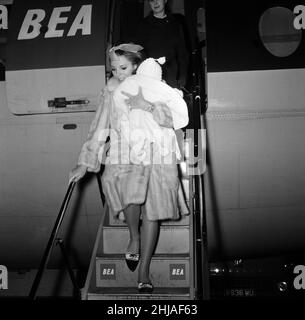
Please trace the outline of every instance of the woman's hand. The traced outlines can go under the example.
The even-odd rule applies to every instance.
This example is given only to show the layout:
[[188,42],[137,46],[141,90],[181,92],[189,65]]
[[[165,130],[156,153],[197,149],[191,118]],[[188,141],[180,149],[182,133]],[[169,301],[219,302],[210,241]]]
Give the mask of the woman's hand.
[[140,109],[146,111],[151,112],[152,106],[152,104],[144,99],[141,86],[140,88],[139,86],[139,90],[137,94],[136,95],[132,95],[126,92],[122,91],[122,94],[129,98],[125,100],[126,104],[132,109]]
[[80,180],[86,173],[87,171],[87,167],[83,165],[77,165],[69,174],[69,185],[72,182],[76,182]]
[[165,103],[161,102],[155,102],[154,105],[155,107],[152,113],[154,119],[160,126],[168,128],[173,128],[173,119],[172,114],[169,108]]

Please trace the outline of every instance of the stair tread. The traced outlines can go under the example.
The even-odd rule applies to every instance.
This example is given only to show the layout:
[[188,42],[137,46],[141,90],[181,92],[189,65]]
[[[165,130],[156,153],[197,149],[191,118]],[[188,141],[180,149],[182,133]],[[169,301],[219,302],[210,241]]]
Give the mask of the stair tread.
[[[164,259],[169,260],[185,259],[189,260],[189,258],[190,258],[188,253],[182,254],[184,253],[179,253],[181,254],[170,254],[172,255],[166,254],[157,254],[152,257],[152,260]],[[125,259],[125,255],[123,254],[119,254],[108,254],[98,255],[97,254],[96,259],[103,259],[107,260],[118,259]]]
[[154,288],[154,290],[152,294],[143,294],[138,293],[138,291],[136,287],[106,287],[102,288],[96,288],[94,291],[88,292],[88,295],[103,295],[124,296],[158,296],[162,295],[163,297],[176,295],[183,296],[189,296],[190,292],[190,288],[178,288],[166,287],[168,288],[162,287],[163,288],[158,287]]
[[[160,228],[161,230],[166,229],[188,229],[191,227],[188,225],[161,225]],[[103,229],[128,229],[127,225],[109,225],[105,226],[104,224]]]

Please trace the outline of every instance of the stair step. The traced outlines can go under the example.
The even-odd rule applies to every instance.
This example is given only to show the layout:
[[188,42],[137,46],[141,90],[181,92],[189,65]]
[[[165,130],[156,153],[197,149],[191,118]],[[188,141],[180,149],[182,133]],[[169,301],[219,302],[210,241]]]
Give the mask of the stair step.
[[[183,256],[175,257],[153,257],[151,262],[150,273],[151,280],[155,288],[160,288],[164,287],[171,288],[188,287],[190,283],[189,275],[190,273],[189,267],[190,263],[188,256]],[[135,288],[137,285],[137,278],[138,274],[136,269],[135,273],[130,271],[127,266],[123,256],[114,256],[110,257],[96,257],[96,287],[114,287]]]
[[[181,225],[188,226],[189,224],[189,220],[190,216],[188,215],[182,215],[180,219],[178,220],[165,220],[161,222],[161,225],[170,225],[174,226],[177,225]],[[126,222],[122,220],[114,219],[113,215],[111,214],[109,214],[109,220],[108,225],[111,226],[126,226]]]
[[[188,253],[184,253],[176,254],[172,253],[170,254],[154,254],[152,258],[152,260],[162,260],[162,259],[166,260],[185,259],[189,259],[189,255]],[[125,254],[106,254],[102,255],[96,256],[96,259],[105,259],[103,260],[111,259],[124,260],[125,258]]]
[[[138,281],[138,269],[131,273],[126,264],[125,257],[125,253],[129,240],[129,232],[125,222],[113,219],[113,216],[108,208],[107,214],[100,225],[94,248],[94,253],[92,254],[89,271],[85,285],[82,291],[82,299],[87,300],[194,300],[194,292],[193,259],[190,255],[190,248],[192,241],[190,233],[190,229],[193,223],[192,214],[182,216],[179,221],[162,221],[156,249],[151,261],[149,276],[154,286],[154,290],[152,294],[139,294],[137,289]],[[182,180],[186,198],[189,198],[189,180]]]
[[[157,245],[155,252],[157,254],[185,254],[189,253],[189,245],[190,241],[189,236],[189,226],[161,226],[160,233]],[[124,254],[129,240],[129,232],[127,227],[109,226],[111,227],[103,227],[102,252],[100,252],[100,255],[105,254],[115,254],[119,253]]]
[[154,288],[153,294],[139,294],[136,287],[131,288],[119,287],[105,287],[103,288],[98,288],[93,292],[87,293],[87,299],[90,300],[186,300],[190,299],[190,288]]

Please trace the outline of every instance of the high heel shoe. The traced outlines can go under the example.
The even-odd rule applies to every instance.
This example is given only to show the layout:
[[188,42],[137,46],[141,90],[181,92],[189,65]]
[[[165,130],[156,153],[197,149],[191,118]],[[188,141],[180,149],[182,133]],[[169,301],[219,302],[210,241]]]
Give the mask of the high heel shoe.
[[132,253],[128,252],[125,255],[125,261],[128,267],[132,272],[135,271],[138,265],[140,258],[140,254],[136,253]]
[[154,288],[152,284],[153,283],[147,282],[148,283],[139,282],[138,285],[138,289],[139,293],[147,294],[151,294],[152,293]]

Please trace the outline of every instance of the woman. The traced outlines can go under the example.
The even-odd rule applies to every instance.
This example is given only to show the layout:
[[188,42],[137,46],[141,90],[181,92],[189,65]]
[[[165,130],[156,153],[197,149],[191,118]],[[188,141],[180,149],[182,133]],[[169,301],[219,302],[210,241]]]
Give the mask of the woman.
[[[178,211],[177,206],[177,189],[178,181],[176,165],[172,165],[172,170],[167,170],[161,166],[144,166],[130,163],[128,142],[122,132],[122,123],[127,120],[123,113],[116,107],[113,99],[116,90],[123,81],[134,73],[143,59],[142,47],[134,44],[122,44],[111,49],[109,53],[113,77],[108,82],[102,94],[100,104],[90,128],[87,140],[83,146],[79,158],[77,167],[70,172],[70,181],[77,181],[83,177],[87,171],[98,172],[107,150],[105,169],[102,178],[103,188],[107,202],[112,211],[117,214],[123,211],[130,235],[130,239],[125,257],[129,269],[134,272],[140,260],[138,275],[138,288],[140,292],[152,292],[153,287],[149,278],[149,268],[153,252],[156,244],[159,227],[159,221],[160,217],[156,211],[153,218],[147,216],[147,206],[153,207],[157,192],[160,205],[167,209],[168,206],[159,185],[155,185],[158,180],[156,176],[162,176],[174,185],[171,207],[167,210],[167,218],[177,218]],[[129,103],[135,107],[151,113],[156,122],[161,126],[173,125],[171,113],[164,103],[154,103],[152,109],[152,104],[144,99],[140,91],[138,95],[132,96],[127,94]],[[139,229],[140,215],[142,215],[141,246]],[[110,135],[110,149],[106,150],[106,139]]]

